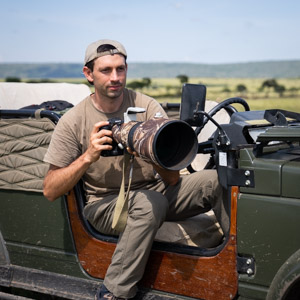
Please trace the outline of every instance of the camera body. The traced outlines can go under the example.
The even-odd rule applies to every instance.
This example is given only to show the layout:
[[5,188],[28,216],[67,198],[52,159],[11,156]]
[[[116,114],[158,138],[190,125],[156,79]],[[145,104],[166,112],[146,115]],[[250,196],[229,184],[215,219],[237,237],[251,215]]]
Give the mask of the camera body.
[[[123,155],[124,153],[124,149],[120,148],[117,142],[113,139],[112,144],[111,144],[113,148],[110,150],[104,150],[101,152],[101,156],[107,157],[110,156],[116,156]],[[124,123],[123,122],[121,119],[117,118],[110,118],[112,119],[108,119],[109,124],[102,127],[99,129],[101,130],[103,129],[112,130],[113,126],[119,126]]]

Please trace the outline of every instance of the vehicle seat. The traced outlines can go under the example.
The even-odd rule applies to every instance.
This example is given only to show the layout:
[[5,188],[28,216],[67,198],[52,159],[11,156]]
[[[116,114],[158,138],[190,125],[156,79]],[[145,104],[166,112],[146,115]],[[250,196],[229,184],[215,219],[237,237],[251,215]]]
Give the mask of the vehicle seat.
[[223,233],[217,220],[212,210],[209,211],[209,212],[192,217],[181,221],[173,222],[164,222],[158,231],[155,238],[156,241],[175,243],[184,245],[201,247],[202,248],[211,248],[215,247],[221,243],[223,237]]

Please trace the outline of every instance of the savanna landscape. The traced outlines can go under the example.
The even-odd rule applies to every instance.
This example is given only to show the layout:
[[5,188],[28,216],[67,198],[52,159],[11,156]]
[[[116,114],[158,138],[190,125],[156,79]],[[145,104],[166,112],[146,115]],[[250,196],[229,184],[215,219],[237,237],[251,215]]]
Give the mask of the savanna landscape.
[[[219,102],[231,97],[240,97],[246,99],[252,110],[262,110],[271,108],[275,108],[295,111],[300,113],[300,60],[294,60],[292,61],[272,61],[245,63],[225,64],[174,63],[130,63],[128,70],[127,86],[135,90],[138,90],[155,98],[160,102],[180,102],[182,86],[186,82],[194,84],[204,84],[207,88],[207,94],[206,99]],[[0,81],[43,82],[53,82],[88,83],[83,77],[81,64],[73,64],[35,63],[37,64],[0,63]]]
[[[246,100],[252,110],[262,110],[275,108],[294,111],[300,113],[300,78],[272,78],[268,79],[264,78],[215,78],[189,77],[185,75],[179,75],[174,78],[128,78],[127,83],[127,87],[140,91],[155,98],[160,102],[179,103],[181,99],[181,93],[182,85],[187,82],[194,84],[204,84],[207,88],[207,92],[206,99],[220,102],[228,98],[235,97],[240,97]],[[0,81],[16,81],[36,83],[41,82],[56,82],[83,83],[87,84],[89,83],[81,78],[62,78],[40,79],[31,79],[5,78]],[[93,90],[92,86],[89,87]]]

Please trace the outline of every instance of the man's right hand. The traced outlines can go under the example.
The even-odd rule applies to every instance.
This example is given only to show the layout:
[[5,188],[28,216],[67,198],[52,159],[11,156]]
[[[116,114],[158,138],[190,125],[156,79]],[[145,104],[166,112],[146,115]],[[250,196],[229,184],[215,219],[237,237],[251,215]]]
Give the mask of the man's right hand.
[[111,143],[112,145],[112,131],[107,129],[100,129],[104,126],[109,124],[109,122],[107,121],[100,121],[94,125],[93,129],[90,136],[90,141],[89,146],[86,152],[85,151],[85,156],[88,161],[92,163],[98,160],[102,151],[105,150],[111,150],[112,148]]

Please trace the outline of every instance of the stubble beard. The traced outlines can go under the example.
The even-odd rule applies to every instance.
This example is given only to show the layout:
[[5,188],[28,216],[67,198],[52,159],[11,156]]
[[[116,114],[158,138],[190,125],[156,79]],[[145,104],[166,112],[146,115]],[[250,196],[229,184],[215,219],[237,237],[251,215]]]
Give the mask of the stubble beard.
[[119,88],[115,90],[111,90],[110,88],[115,86],[113,85],[111,85],[106,88],[106,96],[111,99],[115,99],[120,97],[123,93],[125,86],[125,84],[119,83],[117,84],[116,85],[116,86],[120,86]]
[[121,89],[117,91],[107,91],[106,93],[106,97],[111,99],[115,99],[120,97],[122,95],[124,88]]

